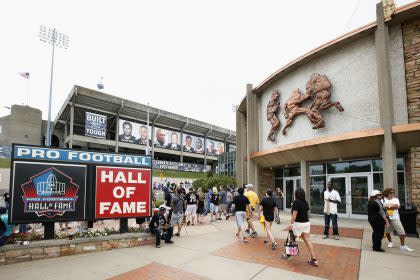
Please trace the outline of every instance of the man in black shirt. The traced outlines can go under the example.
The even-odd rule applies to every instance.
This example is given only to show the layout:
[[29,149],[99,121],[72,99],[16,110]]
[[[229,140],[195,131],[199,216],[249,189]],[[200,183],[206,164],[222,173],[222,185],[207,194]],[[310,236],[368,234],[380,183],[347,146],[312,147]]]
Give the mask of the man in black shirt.
[[260,204],[259,215],[258,215],[261,220],[261,210],[262,210],[264,217],[264,224],[266,229],[267,237],[269,240],[264,240],[264,244],[269,244],[270,239],[272,243],[272,248],[274,251],[277,247],[277,244],[274,239],[271,229],[272,222],[274,221],[274,210],[276,206],[276,201],[274,197],[273,199],[273,193],[269,188],[266,192],[266,197],[261,200]]
[[198,194],[196,194],[193,190],[193,188],[190,188],[188,193],[185,197],[186,202],[187,206],[185,213],[187,221],[187,225],[189,226],[190,224],[194,225],[195,216],[197,212],[197,207],[199,199]]
[[250,203],[248,199],[244,194],[244,188],[239,188],[238,191],[239,194],[233,198],[232,205],[232,211],[234,211],[237,225],[237,230],[236,237],[241,239],[242,242],[247,243],[247,241],[244,230],[244,225],[246,213],[246,208],[248,208],[251,212],[251,208]]
[[165,241],[165,243],[169,243],[170,244],[174,243],[171,239],[173,232],[173,226],[169,224],[166,218],[165,217],[166,208],[164,207],[160,207],[158,212],[155,213],[152,218],[149,224],[150,233],[155,234],[156,238],[156,247],[160,249],[160,241],[161,237],[164,237]]

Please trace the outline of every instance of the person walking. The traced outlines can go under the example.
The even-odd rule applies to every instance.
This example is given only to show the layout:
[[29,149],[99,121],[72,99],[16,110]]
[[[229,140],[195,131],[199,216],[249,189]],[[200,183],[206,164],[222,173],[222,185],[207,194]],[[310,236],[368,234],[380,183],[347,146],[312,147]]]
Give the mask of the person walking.
[[198,196],[199,195],[194,192],[193,188],[190,188],[188,194],[186,194],[185,198],[187,206],[186,209],[185,213],[187,221],[187,224],[189,227],[190,223],[193,227],[194,225],[195,217],[197,213],[198,203],[199,200]]
[[338,209],[338,205],[341,201],[340,195],[334,188],[333,184],[330,180],[327,185],[327,189],[324,193],[324,220],[325,224],[324,231],[324,235],[323,239],[329,238],[330,221],[332,221],[334,239],[339,240],[338,224],[337,221],[338,217],[337,213]]
[[277,191],[273,193],[273,197],[274,197],[276,201],[275,216],[275,220],[277,224],[280,224],[280,211],[283,210],[283,203],[284,195],[281,188],[277,186],[276,190]]
[[222,186],[221,185],[219,194],[220,196],[219,214],[219,216],[218,220],[222,220],[222,214],[224,214],[227,221],[229,219],[229,215],[227,211],[228,210],[227,193],[224,187]]
[[[307,247],[310,252],[311,258],[308,263],[315,266],[319,266],[312,243],[310,240],[310,225],[308,213],[309,207],[305,197],[305,192],[303,188],[299,187],[300,188],[296,188],[294,195],[295,199],[292,204],[291,223],[290,221],[289,231],[293,231],[293,235],[297,237],[301,237],[304,241]],[[288,261],[291,257],[285,254],[282,257]]]
[[230,188],[227,188],[227,212],[229,215],[229,217],[231,213],[232,215],[231,208],[232,204],[234,195],[233,196],[233,192],[232,188],[228,187]]
[[177,226],[177,233],[174,235],[179,237],[182,226],[182,222],[184,214],[184,199],[182,196],[182,189],[177,189],[176,192],[177,194],[173,196],[171,200],[171,204],[172,214],[170,222],[174,228],[176,224]]
[[274,197],[273,198],[273,194],[272,190],[268,189],[266,192],[266,197],[262,199],[260,203],[260,207],[258,215],[259,219],[261,219],[261,212],[263,213],[264,219],[264,223],[267,236],[268,240],[264,240],[264,244],[269,244],[271,240],[272,246],[272,250],[275,250],[277,248],[277,244],[275,240],[271,231],[271,227],[274,220],[274,214],[276,206],[276,201]]
[[245,186],[247,190],[245,194],[244,194],[248,199],[250,203],[251,207],[249,209],[251,210],[247,212],[247,217],[246,219],[248,226],[247,230],[245,232],[251,235],[249,236],[253,238],[254,238],[258,235],[253,224],[253,215],[257,205],[259,204],[259,200],[258,196],[254,191],[254,185],[250,184],[245,185]]
[[403,251],[413,252],[414,250],[405,245],[405,240],[406,234],[403,226],[400,220],[400,215],[399,217],[398,209],[400,208],[400,204],[399,199],[394,196],[394,188],[386,188],[383,192],[383,197],[381,201],[386,211],[388,217],[389,223],[385,228],[385,234],[388,240],[388,249],[393,247],[391,236],[391,232],[396,231],[399,236],[400,240],[400,250]]
[[373,251],[380,252],[386,252],[381,247],[382,238],[383,238],[386,224],[388,226],[388,221],[382,204],[380,200],[381,198],[381,192],[377,190],[373,190],[369,198],[368,203],[368,220],[373,230],[372,235],[372,245]]
[[201,223],[200,218],[200,217],[204,212],[204,206],[205,194],[203,193],[201,188],[198,188],[197,190],[198,200],[197,219],[197,223]]
[[216,221],[219,209],[219,203],[220,197],[218,192],[217,187],[213,187],[212,194],[210,200],[210,206],[211,218],[211,222],[215,222]]
[[[239,188],[238,191],[238,195],[233,197],[232,206],[232,210],[235,214],[235,216],[237,227],[236,237],[239,238],[242,242],[247,243],[247,237],[245,236],[244,227],[245,220],[246,216],[247,208],[250,208],[250,204],[248,199],[244,194],[244,188]],[[250,209],[247,210],[250,211]]]

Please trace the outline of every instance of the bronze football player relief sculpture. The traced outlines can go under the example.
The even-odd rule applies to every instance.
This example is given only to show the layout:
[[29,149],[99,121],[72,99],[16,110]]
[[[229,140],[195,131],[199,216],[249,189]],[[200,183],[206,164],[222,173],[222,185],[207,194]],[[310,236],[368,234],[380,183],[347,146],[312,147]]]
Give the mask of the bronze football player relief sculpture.
[[275,142],[275,135],[280,127],[280,122],[277,116],[280,108],[279,95],[278,89],[274,89],[272,93],[271,97],[267,105],[267,119],[271,124],[271,128],[269,134],[266,141],[270,141]]
[[[325,122],[320,112],[328,109],[334,107],[340,112],[345,111],[340,102],[334,101],[336,102],[330,101],[331,94],[329,91],[331,84],[326,75],[322,75],[317,73],[313,73],[306,84],[306,91],[303,95],[298,88],[294,90],[284,105],[284,110],[283,115],[287,121],[282,131],[283,136],[287,134],[286,129],[292,125],[295,117],[300,114],[305,113],[312,124],[312,129],[317,129],[325,127]],[[278,103],[278,91],[276,90],[272,92],[272,96],[267,106],[267,120],[271,122],[272,126],[267,139],[274,142],[275,140],[274,136],[280,125],[276,115],[279,109],[279,104],[276,108],[273,104],[277,101]],[[308,100],[312,100],[312,104],[308,107],[302,106],[302,103]],[[272,119],[273,114],[276,119]],[[273,110],[277,108],[276,111]]]

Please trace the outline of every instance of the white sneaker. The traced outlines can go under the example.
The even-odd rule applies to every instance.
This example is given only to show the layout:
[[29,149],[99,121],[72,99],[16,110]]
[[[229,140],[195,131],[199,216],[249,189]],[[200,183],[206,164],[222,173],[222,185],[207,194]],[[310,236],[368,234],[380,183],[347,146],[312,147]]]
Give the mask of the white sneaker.
[[404,246],[402,246],[400,247],[401,251],[414,252],[414,250],[410,248],[406,245]]
[[393,243],[391,242],[389,242],[387,247],[389,248],[393,248]]

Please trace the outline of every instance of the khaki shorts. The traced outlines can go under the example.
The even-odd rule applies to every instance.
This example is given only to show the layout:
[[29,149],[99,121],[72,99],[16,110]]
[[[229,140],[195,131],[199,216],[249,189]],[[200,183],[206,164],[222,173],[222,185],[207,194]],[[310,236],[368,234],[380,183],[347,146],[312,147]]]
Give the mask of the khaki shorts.
[[386,234],[391,233],[395,230],[399,236],[405,236],[406,234],[403,226],[400,220],[398,219],[394,219],[396,220],[390,220],[389,226],[385,226],[385,232]]
[[222,211],[226,212],[227,210],[227,204],[220,204],[219,207],[219,212],[224,212]]

